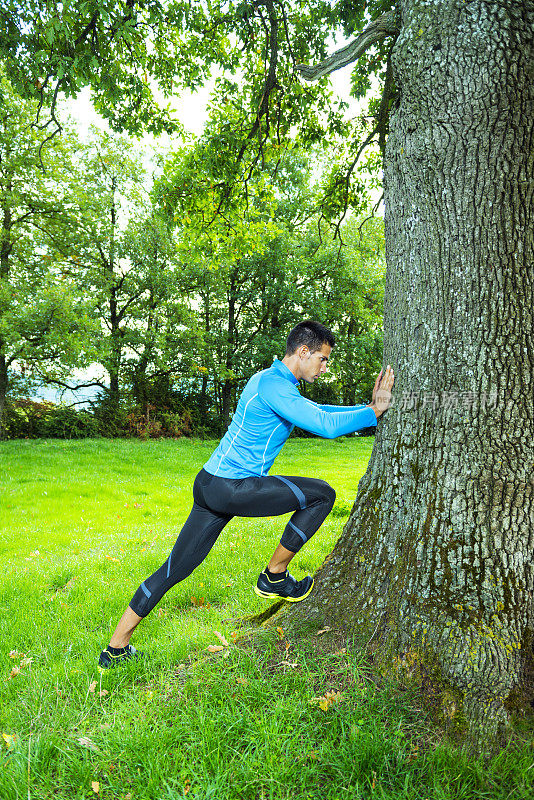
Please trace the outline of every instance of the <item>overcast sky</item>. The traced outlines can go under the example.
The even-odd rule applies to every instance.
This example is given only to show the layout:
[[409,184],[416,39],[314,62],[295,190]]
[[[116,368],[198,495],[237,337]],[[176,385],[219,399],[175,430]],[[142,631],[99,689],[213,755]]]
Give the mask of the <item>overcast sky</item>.
[[[207,106],[213,85],[211,84],[194,93],[184,92],[178,97],[172,99],[171,103],[180,121],[186,129],[195,134],[200,134],[207,119]],[[62,104],[78,125],[81,137],[91,125],[109,130],[105,120],[96,113],[91,102],[89,89],[84,89],[77,98],[66,101]],[[345,100],[348,104],[347,117],[355,116],[360,111],[360,104],[350,97],[350,67],[345,67],[332,74],[330,78],[335,97]],[[164,133],[158,140],[153,135],[146,135],[141,141],[147,150],[152,150],[159,146],[166,146],[169,140]]]

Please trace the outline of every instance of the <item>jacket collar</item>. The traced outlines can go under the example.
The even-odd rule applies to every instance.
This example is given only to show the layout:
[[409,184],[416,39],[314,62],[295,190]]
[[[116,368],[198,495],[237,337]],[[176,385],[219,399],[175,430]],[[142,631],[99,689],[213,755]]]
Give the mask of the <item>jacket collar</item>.
[[283,377],[291,381],[294,385],[298,384],[298,380],[293,374],[289,368],[279,359],[275,359],[272,364],[271,368],[277,372]]

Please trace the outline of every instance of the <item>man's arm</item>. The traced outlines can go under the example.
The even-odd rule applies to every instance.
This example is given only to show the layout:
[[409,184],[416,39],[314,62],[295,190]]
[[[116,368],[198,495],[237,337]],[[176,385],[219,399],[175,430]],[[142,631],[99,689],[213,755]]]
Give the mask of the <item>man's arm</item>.
[[317,404],[320,409],[327,412],[342,412],[359,410],[367,407],[367,404],[362,404],[351,406],[327,405]]
[[312,401],[301,396],[294,384],[284,379],[266,375],[261,381],[259,387],[259,394],[263,401],[279,416],[301,428],[324,438],[333,438],[360,430],[377,424],[377,418],[374,411],[370,406],[349,410],[325,411]]

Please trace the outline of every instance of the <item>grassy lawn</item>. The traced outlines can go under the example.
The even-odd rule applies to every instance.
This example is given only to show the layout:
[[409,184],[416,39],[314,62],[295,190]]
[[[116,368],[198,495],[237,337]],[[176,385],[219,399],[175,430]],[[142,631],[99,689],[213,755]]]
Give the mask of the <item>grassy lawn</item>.
[[[181,798],[240,800],[448,799],[527,798],[534,796],[534,771],[528,733],[487,764],[468,759],[437,737],[413,697],[376,686],[366,676],[364,666],[340,645],[338,650],[288,641],[283,632],[262,632],[250,648],[233,644],[237,618],[260,611],[267,606],[251,589],[280,537],[286,518],[232,519],[207,559],[193,575],[170,591],[139,629],[133,643],[147,654],[141,663],[99,676],[95,660],[139,583],[165,560],[190,509],[193,477],[213,450],[215,442],[82,440],[0,442],[0,551],[4,575],[0,596],[0,798],[108,798],[130,800]],[[337,491],[334,513],[293,561],[296,577],[316,569],[337,539],[371,452],[372,439],[289,440],[272,473],[324,477]],[[216,653],[207,652],[208,645],[219,645],[217,630],[231,645]]]

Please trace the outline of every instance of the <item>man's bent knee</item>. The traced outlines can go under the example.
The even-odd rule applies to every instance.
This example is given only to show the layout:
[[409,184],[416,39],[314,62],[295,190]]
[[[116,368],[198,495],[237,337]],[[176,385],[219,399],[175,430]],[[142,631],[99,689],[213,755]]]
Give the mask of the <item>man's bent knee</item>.
[[324,494],[324,501],[329,508],[328,514],[332,509],[336,499],[336,493],[333,487],[325,481],[321,481]]

